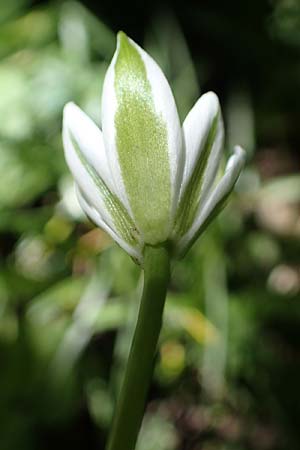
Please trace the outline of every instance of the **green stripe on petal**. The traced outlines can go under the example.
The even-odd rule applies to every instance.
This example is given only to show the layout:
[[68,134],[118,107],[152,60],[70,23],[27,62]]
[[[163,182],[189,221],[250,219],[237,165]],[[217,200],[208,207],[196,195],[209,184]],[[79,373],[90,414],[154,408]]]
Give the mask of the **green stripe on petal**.
[[175,233],[177,237],[183,236],[189,229],[193,223],[194,220],[197,213],[205,172],[211,151],[216,137],[219,118],[219,112],[213,120],[211,126],[204,144],[204,147],[196,164],[190,179],[181,198],[177,212],[175,223]]
[[216,205],[213,210],[204,221],[199,228],[193,237],[184,248],[182,251],[182,248],[179,254],[179,258],[181,258],[185,256],[188,251],[196,241],[202,234],[207,228],[210,224],[221,212],[225,207],[232,192],[234,188],[234,185],[230,190],[224,197],[220,199]]
[[106,207],[114,222],[116,230],[127,243],[131,245],[137,245],[139,238],[139,236],[135,225],[124,206],[120,201],[109,189],[103,180],[95,170],[89,163],[72,134],[70,132],[70,137],[76,153],[82,164],[94,183],[99,190],[99,194],[103,200]]
[[177,244],[177,256],[183,256],[199,236],[200,236],[210,223],[220,212],[224,207],[232,191],[244,165],[246,157],[245,151],[241,147],[236,146],[233,154],[228,161],[226,166],[224,175],[201,207],[193,224],[186,234],[186,235],[181,238]]
[[119,162],[122,176],[133,215],[136,223],[143,235],[145,242],[153,244],[163,241],[167,237],[170,223],[171,195],[170,167],[168,153],[168,135],[166,125],[161,115],[156,112],[151,87],[144,62],[137,48],[127,37],[123,32],[118,34],[118,51],[115,63],[115,88],[117,107],[115,115],[116,141]]

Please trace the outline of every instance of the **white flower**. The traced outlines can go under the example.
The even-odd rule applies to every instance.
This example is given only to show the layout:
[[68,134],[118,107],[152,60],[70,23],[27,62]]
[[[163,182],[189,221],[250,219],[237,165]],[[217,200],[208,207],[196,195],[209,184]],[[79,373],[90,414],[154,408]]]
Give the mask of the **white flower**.
[[117,48],[105,78],[102,99],[102,130],[82,111],[74,103],[68,103],[64,108],[63,137],[66,160],[75,179],[79,201],[83,209],[94,223],[109,233],[115,241],[142,264],[144,244],[156,245],[168,241],[172,246],[174,254],[179,256],[185,253],[211,220],[221,209],[232,190],[243,166],[245,157],[242,149],[238,146],[229,160],[223,177],[216,183],[223,145],[223,124],[218,97],[212,91],[202,95],[187,116],[181,128],[174,99],[169,85],[162,71],[149,55],[121,31],[118,35]]

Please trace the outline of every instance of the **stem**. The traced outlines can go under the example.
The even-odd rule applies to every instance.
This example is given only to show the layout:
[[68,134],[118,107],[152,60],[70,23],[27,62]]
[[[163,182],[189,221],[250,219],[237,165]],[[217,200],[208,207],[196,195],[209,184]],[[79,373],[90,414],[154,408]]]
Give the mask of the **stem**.
[[168,251],[165,246],[156,247],[146,246],[144,254],[144,285],[137,322],[124,377],[108,443],[107,450],[134,450],[139,430],[142,422],[148,390],[152,376],[154,358],[162,322],[162,318],[170,272],[170,260]]

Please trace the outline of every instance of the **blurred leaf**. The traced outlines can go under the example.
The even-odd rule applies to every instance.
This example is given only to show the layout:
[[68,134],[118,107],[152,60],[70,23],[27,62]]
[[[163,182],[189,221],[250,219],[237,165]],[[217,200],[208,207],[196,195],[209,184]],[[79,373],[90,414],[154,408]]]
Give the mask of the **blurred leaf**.
[[[28,97],[29,93],[27,84],[26,75],[11,64],[3,64],[0,67],[0,94],[1,98],[0,109],[0,113],[2,117],[1,132],[1,136],[12,140],[23,139],[30,137],[33,131],[33,120],[32,116],[28,110]],[[6,151],[1,149],[1,153]]]
[[256,142],[254,118],[254,112],[250,95],[247,88],[244,87],[231,91],[227,104],[226,112],[227,126],[227,144],[230,154],[233,150],[234,146],[238,144],[246,150],[248,159],[252,156],[255,149]]
[[177,442],[177,438],[176,431],[173,425],[162,412],[156,412],[156,414],[147,414],[144,419],[141,431],[138,439],[137,446],[137,450],[175,450]]
[[18,13],[22,12],[24,11],[26,6],[30,3],[30,0],[12,0],[8,2],[1,2],[0,5],[0,24],[1,24],[11,18]]
[[29,209],[11,209],[1,210],[0,215],[0,232],[8,231],[16,234],[41,232],[45,224],[52,214],[52,207],[45,207]]
[[275,8],[270,21],[269,26],[271,34],[277,38],[288,44],[300,47],[300,34],[299,30],[300,22],[300,6],[298,0],[278,0],[275,4]]
[[87,393],[87,400],[90,413],[93,419],[99,426],[103,426],[107,429],[111,422],[113,414],[113,408],[114,404],[110,396],[107,385],[102,381],[98,379],[93,379],[88,382],[86,389]]
[[21,49],[25,47],[41,47],[43,46],[55,38],[55,24],[54,15],[50,13],[50,9],[44,10],[40,9],[31,11],[24,15],[2,26],[0,30],[0,56],[5,56],[10,53]]
[[54,181],[54,174],[49,171],[49,166],[46,162],[48,153],[51,149],[36,144],[16,147],[0,144],[0,208],[11,208],[21,206],[33,200],[41,193],[48,189]]
[[290,202],[300,202],[300,176],[296,174],[294,175],[279,177],[275,178],[265,183],[260,192],[258,196],[265,198],[267,201],[274,200]]
[[63,48],[69,56],[73,54],[74,58],[78,61],[83,61],[88,60],[91,51],[95,51],[100,57],[109,59],[112,57],[115,47],[115,34],[102,22],[87,10],[83,5],[78,2],[73,1],[69,1],[62,4],[59,26],[59,35],[61,42]]
[[186,365],[186,354],[184,346],[179,342],[175,340],[167,340],[162,343],[160,350],[160,357],[159,364],[157,370],[159,375],[159,379],[165,381],[172,382],[181,375]]
[[194,307],[186,306],[180,302],[180,297],[176,298],[176,302],[174,301],[175,297],[169,297],[170,300],[174,300],[168,302],[166,308],[166,322],[172,327],[179,327],[185,330],[193,339],[200,344],[215,342],[218,337],[218,333],[216,329],[212,324],[199,310]]

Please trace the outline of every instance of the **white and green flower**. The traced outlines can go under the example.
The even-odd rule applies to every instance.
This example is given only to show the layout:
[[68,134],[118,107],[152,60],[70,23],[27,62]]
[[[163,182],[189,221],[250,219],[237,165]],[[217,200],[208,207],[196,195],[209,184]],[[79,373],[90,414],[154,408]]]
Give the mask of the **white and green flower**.
[[109,233],[116,242],[141,264],[143,259],[143,249],[146,244],[155,245],[169,241],[176,256],[183,255],[224,205],[236,182],[244,163],[244,151],[238,146],[228,161],[223,178],[216,180],[222,154],[224,130],[218,97],[212,91],[202,95],[187,116],[181,128],[174,99],[169,85],[162,71],[150,56],[121,31],[118,35],[117,48],[105,78],[102,99],[102,130],[82,111],[74,103],[68,103],[64,110],[63,136],[66,160],[74,177],[81,206],[94,223]]

